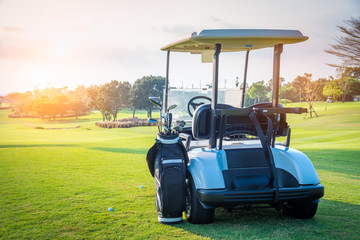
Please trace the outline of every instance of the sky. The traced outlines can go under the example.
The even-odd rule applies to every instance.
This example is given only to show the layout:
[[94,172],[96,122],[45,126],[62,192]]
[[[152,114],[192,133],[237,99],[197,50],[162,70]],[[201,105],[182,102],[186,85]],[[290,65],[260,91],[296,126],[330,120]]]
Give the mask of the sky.
[[[335,74],[335,69],[326,63],[340,63],[339,59],[324,52],[340,33],[336,26],[345,26],[344,20],[360,16],[360,0],[254,0],[250,1],[234,0],[184,0],[180,1],[164,0],[44,0],[0,0],[0,96],[15,91],[22,92],[49,87],[62,87],[67,86],[72,89],[79,85],[97,85],[113,80],[134,82],[141,77],[149,75],[166,76],[166,53],[159,49],[170,43],[190,36],[192,32],[200,32],[204,29],[294,29],[299,30],[310,39],[299,44],[285,45],[281,60],[280,75],[288,82],[293,80],[296,76],[311,73],[314,80]],[[201,63],[201,56],[184,53],[172,53],[170,59],[170,85],[178,87],[202,87],[211,82],[212,76],[212,66],[208,63]],[[243,79],[245,52],[237,53],[221,53],[220,58],[219,87],[235,87],[236,78]],[[250,52],[248,74],[248,83],[272,79],[273,49],[269,48]]]

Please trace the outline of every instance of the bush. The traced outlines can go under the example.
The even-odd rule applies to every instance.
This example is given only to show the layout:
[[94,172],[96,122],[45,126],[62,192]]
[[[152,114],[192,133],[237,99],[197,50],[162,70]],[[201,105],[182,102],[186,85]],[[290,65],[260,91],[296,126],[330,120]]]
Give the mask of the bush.
[[284,105],[285,105],[292,102],[291,100],[287,99],[280,99],[280,101],[279,102]]
[[127,117],[129,118],[125,118],[115,121],[116,122],[104,121],[95,122],[95,125],[99,127],[106,128],[127,128],[139,126],[156,126],[156,123],[149,123],[147,119],[138,119],[138,117],[132,118],[134,117]]

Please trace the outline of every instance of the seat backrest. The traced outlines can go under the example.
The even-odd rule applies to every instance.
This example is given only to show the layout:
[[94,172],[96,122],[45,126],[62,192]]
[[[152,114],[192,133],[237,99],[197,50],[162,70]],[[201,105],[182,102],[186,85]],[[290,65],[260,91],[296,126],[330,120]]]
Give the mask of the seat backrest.
[[[192,127],[192,133],[194,138],[197,139],[209,139],[210,134],[211,114],[211,104],[203,104],[198,107],[195,111],[193,116]],[[219,109],[229,109],[236,108],[232,106],[225,104],[218,104],[217,107]]]
[[[276,127],[277,128],[275,132],[277,137],[282,136],[287,136],[287,132],[289,127],[286,121],[286,114],[284,113],[280,114],[279,113],[278,119],[275,119],[274,115],[270,116],[272,115],[267,116],[273,121],[271,122],[276,122],[278,123]],[[249,106],[249,108],[272,108],[272,103],[260,103],[256,104]],[[260,117],[259,120],[259,122],[266,122],[265,117]],[[281,104],[278,104],[279,107],[283,108],[285,107]]]

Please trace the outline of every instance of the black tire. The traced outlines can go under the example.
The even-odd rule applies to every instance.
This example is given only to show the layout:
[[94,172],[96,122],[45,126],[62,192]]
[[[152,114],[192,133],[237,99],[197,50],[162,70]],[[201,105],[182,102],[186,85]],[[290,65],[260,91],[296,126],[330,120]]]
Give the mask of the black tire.
[[200,203],[197,197],[196,190],[193,180],[190,174],[188,174],[188,176],[186,180],[186,203],[185,216],[187,220],[188,221],[193,224],[205,224],[212,223],[214,219],[214,214],[215,210],[214,208],[210,209],[205,209]]
[[296,203],[286,205],[283,210],[283,211],[285,215],[294,217],[298,219],[309,219],[314,217],[317,211],[318,205],[318,203],[316,202],[307,202],[309,203],[295,204]]

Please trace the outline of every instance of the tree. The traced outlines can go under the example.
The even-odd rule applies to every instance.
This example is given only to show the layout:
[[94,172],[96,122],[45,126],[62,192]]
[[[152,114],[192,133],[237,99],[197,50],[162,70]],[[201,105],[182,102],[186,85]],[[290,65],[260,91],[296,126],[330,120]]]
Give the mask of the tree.
[[314,100],[317,101],[322,101],[326,100],[326,97],[324,97],[323,92],[323,88],[324,88],[326,83],[330,81],[325,78],[319,78],[319,79],[314,81],[316,87],[315,88],[315,93]]
[[[317,89],[319,87],[317,82],[311,80],[312,74],[305,73],[303,74],[305,75],[300,78],[304,79],[304,96],[309,106],[310,113],[310,117],[312,117],[312,113],[314,112],[316,116],[318,116],[314,109],[313,108],[312,102],[315,100]],[[305,116],[306,118],[306,115]]]
[[131,93],[131,104],[133,108],[133,115],[135,115],[136,108],[137,109],[146,109],[148,117],[151,117],[151,114],[154,107],[154,105],[150,103],[151,102],[147,99],[150,97],[159,97],[161,100],[163,96],[163,91],[165,84],[165,78],[160,76],[145,76],[140,79],[136,80],[133,86]]
[[130,100],[131,84],[128,82],[121,82],[114,80],[103,85],[97,86],[92,86],[87,89],[87,95],[90,97],[89,106],[98,110],[102,113],[103,121],[107,120],[109,119],[108,114],[111,114],[114,122],[117,118],[117,115],[120,110],[129,106],[131,102]]
[[304,97],[305,87],[307,81],[306,77],[302,76],[297,76],[292,82],[292,86],[293,84],[294,88],[298,90],[299,101],[301,102]]
[[355,79],[360,80],[360,67],[350,67],[348,66],[345,70],[345,75]]
[[31,108],[33,111],[35,113],[40,116],[42,120],[44,120],[46,115],[47,116],[48,116],[50,121],[51,116],[49,113],[49,109],[51,106],[49,97],[47,96],[41,95],[43,96],[39,96],[34,100],[30,103]]
[[267,97],[267,88],[264,84],[264,81],[258,81],[260,82],[253,83],[250,87],[247,92],[249,97],[254,100],[254,104],[258,103],[259,102],[264,101]]
[[121,97],[119,89],[119,82],[115,80],[113,80],[109,83],[107,83],[102,86],[103,94],[104,94],[105,106],[106,106],[110,107],[107,109],[110,114],[112,114],[113,118],[113,121],[115,121],[117,117],[118,112],[121,108],[122,103],[121,102]]
[[[345,62],[346,62],[351,66],[360,67],[360,18],[351,17],[350,20],[344,21],[347,26],[337,26],[340,31],[344,35],[335,39],[337,43],[330,45],[330,49],[324,50],[328,53],[336,56],[340,58]],[[328,64],[332,66],[338,67],[338,65]]]
[[78,119],[78,116],[87,114],[90,110],[89,105],[89,98],[87,94],[87,90],[85,86],[81,85],[74,90],[69,92],[69,98],[68,103],[66,107],[71,113],[75,115],[76,119]]
[[[272,92],[273,86],[273,80],[272,78],[267,82],[269,83],[265,84],[266,95],[267,95],[269,100],[272,101],[272,97],[273,91]],[[279,79],[279,96],[280,98],[280,94],[283,84],[284,86],[285,80],[285,78],[281,77]]]
[[336,99],[342,95],[342,92],[338,82],[338,80],[333,80],[326,83],[323,89],[323,95],[326,97],[334,97],[332,98]]
[[5,98],[9,101],[11,105],[15,107],[15,114],[21,117],[22,116],[28,114],[29,112],[28,104],[34,99],[34,96],[31,91],[28,91],[24,93],[20,93],[16,92],[8,94]]
[[113,117],[113,121],[116,121],[118,112],[129,105],[129,94],[131,87],[130,83],[126,82],[119,82],[115,80],[113,80],[109,83],[107,83],[102,86],[104,100],[105,100],[104,104],[109,112],[111,113]]
[[354,78],[351,78],[347,81],[349,81],[349,85],[348,83],[350,89],[349,91],[349,95],[347,95],[352,97],[348,98],[344,100],[350,101],[348,100],[352,101],[355,94],[356,95],[360,95],[360,80],[358,80]]
[[99,86],[94,85],[87,88],[87,95],[88,95],[90,99],[89,106],[90,107],[97,110],[102,114],[103,120],[104,121],[106,120],[107,106],[105,106],[105,103],[104,98],[106,94],[104,94],[104,90],[102,90],[101,85]]
[[359,94],[358,88],[358,84],[359,80],[357,79],[360,75],[359,68],[357,68],[349,67],[345,61],[343,64],[336,69],[337,71],[337,76],[338,82],[342,92],[342,100],[343,104],[346,100],[352,100],[353,95],[355,95]]
[[294,87],[292,83],[285,83],[280,89],[279,94],[279,98],[282,99],[287,99],[291,101],[292,102],[297,102],[299,99],[299,94],[298,90]]

